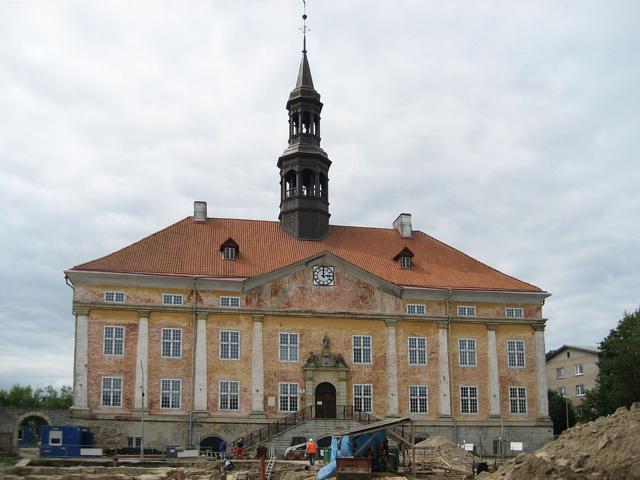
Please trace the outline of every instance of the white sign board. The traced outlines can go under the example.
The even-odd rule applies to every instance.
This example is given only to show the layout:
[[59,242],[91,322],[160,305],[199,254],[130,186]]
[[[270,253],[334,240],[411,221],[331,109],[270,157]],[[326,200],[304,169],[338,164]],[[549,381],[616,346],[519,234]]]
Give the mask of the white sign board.
[[321,401],[317,401],[316,404],[320,406],[324,403]]
[[198,457],[199,455],[199,451],[194,449],[195,450],[185,450],[177,452],[177,457],[180,458],[187,458]]
[[523,442],[510,442],[510,449],[513,451],[522,451],[523,449]]
[[104,451],[100,448],[81,448],[80,451],[80,455],[83,456],[102,456]]
[[267,400],[268,402],[268,406],[273,407],[276,405],[276,401],[275,396],[268,396]]
[[474,447],[474,444],[470,443],[465,443],[464,446],[464,450],[467,451],[473,451]]

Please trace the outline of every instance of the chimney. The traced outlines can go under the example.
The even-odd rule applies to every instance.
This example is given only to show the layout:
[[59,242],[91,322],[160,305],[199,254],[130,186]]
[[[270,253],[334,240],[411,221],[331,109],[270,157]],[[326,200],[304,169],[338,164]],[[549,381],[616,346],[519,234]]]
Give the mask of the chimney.
[[401,213],[396,219],[393,223],[393,227],[398,231],[402,238],[411,238],[412,236],[411,214],[407,213]]
[[194,222],[206,222],[207,218],[207,203],[204,201],[194,201]]

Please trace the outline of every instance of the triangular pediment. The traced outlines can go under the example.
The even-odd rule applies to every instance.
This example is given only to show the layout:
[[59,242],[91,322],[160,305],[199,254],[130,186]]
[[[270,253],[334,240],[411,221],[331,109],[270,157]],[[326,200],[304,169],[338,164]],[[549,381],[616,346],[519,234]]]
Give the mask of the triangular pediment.
[[331,312],[391,313],[402,311],[402,288],[370,273],[329,252],[323,252],[294,264],[244,281],[243,286],[247,306],[251,308],[324,311]]

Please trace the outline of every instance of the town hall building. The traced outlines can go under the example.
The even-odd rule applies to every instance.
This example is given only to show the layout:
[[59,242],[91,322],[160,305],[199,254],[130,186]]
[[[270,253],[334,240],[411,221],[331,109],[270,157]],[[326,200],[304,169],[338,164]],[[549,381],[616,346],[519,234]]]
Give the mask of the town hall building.
[[206,202],[195,201],[193,214],[116,252],[76,266],[64,272],[73,289],[73,311],[75,316],[74,421],[92,428],[100,445],[135,446],[142,440],[150,446],[204,444],[208,438],[234,440],[286,416],[304,410],[318,418],[353,418],[353,412],[365,412],[376,418],[412,417],[418,435],[438,434],[488,447],[500,437],[522,442],[527,451],[538,447],[552,437],[548,414],[543,305],[549,294],[537,287],[500,272],[412,227],[412,214],[402,213],[386,229],[330,224],[329,157],[321,147],[321,114],[323,105],[313,83],[305,45],[296,84],[286,103],[288,114],[288,145],[276,163],[280,173],[280,212],[277,222],[208,217]]

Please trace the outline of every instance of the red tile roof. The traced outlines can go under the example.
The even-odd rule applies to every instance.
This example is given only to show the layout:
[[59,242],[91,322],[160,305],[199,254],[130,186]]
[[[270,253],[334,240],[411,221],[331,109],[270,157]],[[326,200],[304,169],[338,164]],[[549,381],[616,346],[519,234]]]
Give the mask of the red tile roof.
[[[395,229],[373,228],[346,226],[331,226],[329,235],[319,241],[299,240],[280,229],[279,222],[267,221],[209,218],[206,222],[195,222],[192,217],[188,217],[127,247],[101,258],[73,267],[74,271],[90,271],[227,278],[251,278],[296,263],[316,254],[327,251],[366,271],[400,286],[529,292],[542,292],[539,288],[498,271],[419,231],[414,231],[412,238],[402,238]],[[239,244],[240,258],[235,260],[223,260],[219,246],[230,237]],[[393,259],[405,246],[414,253],[411,269],[401,269]]]

